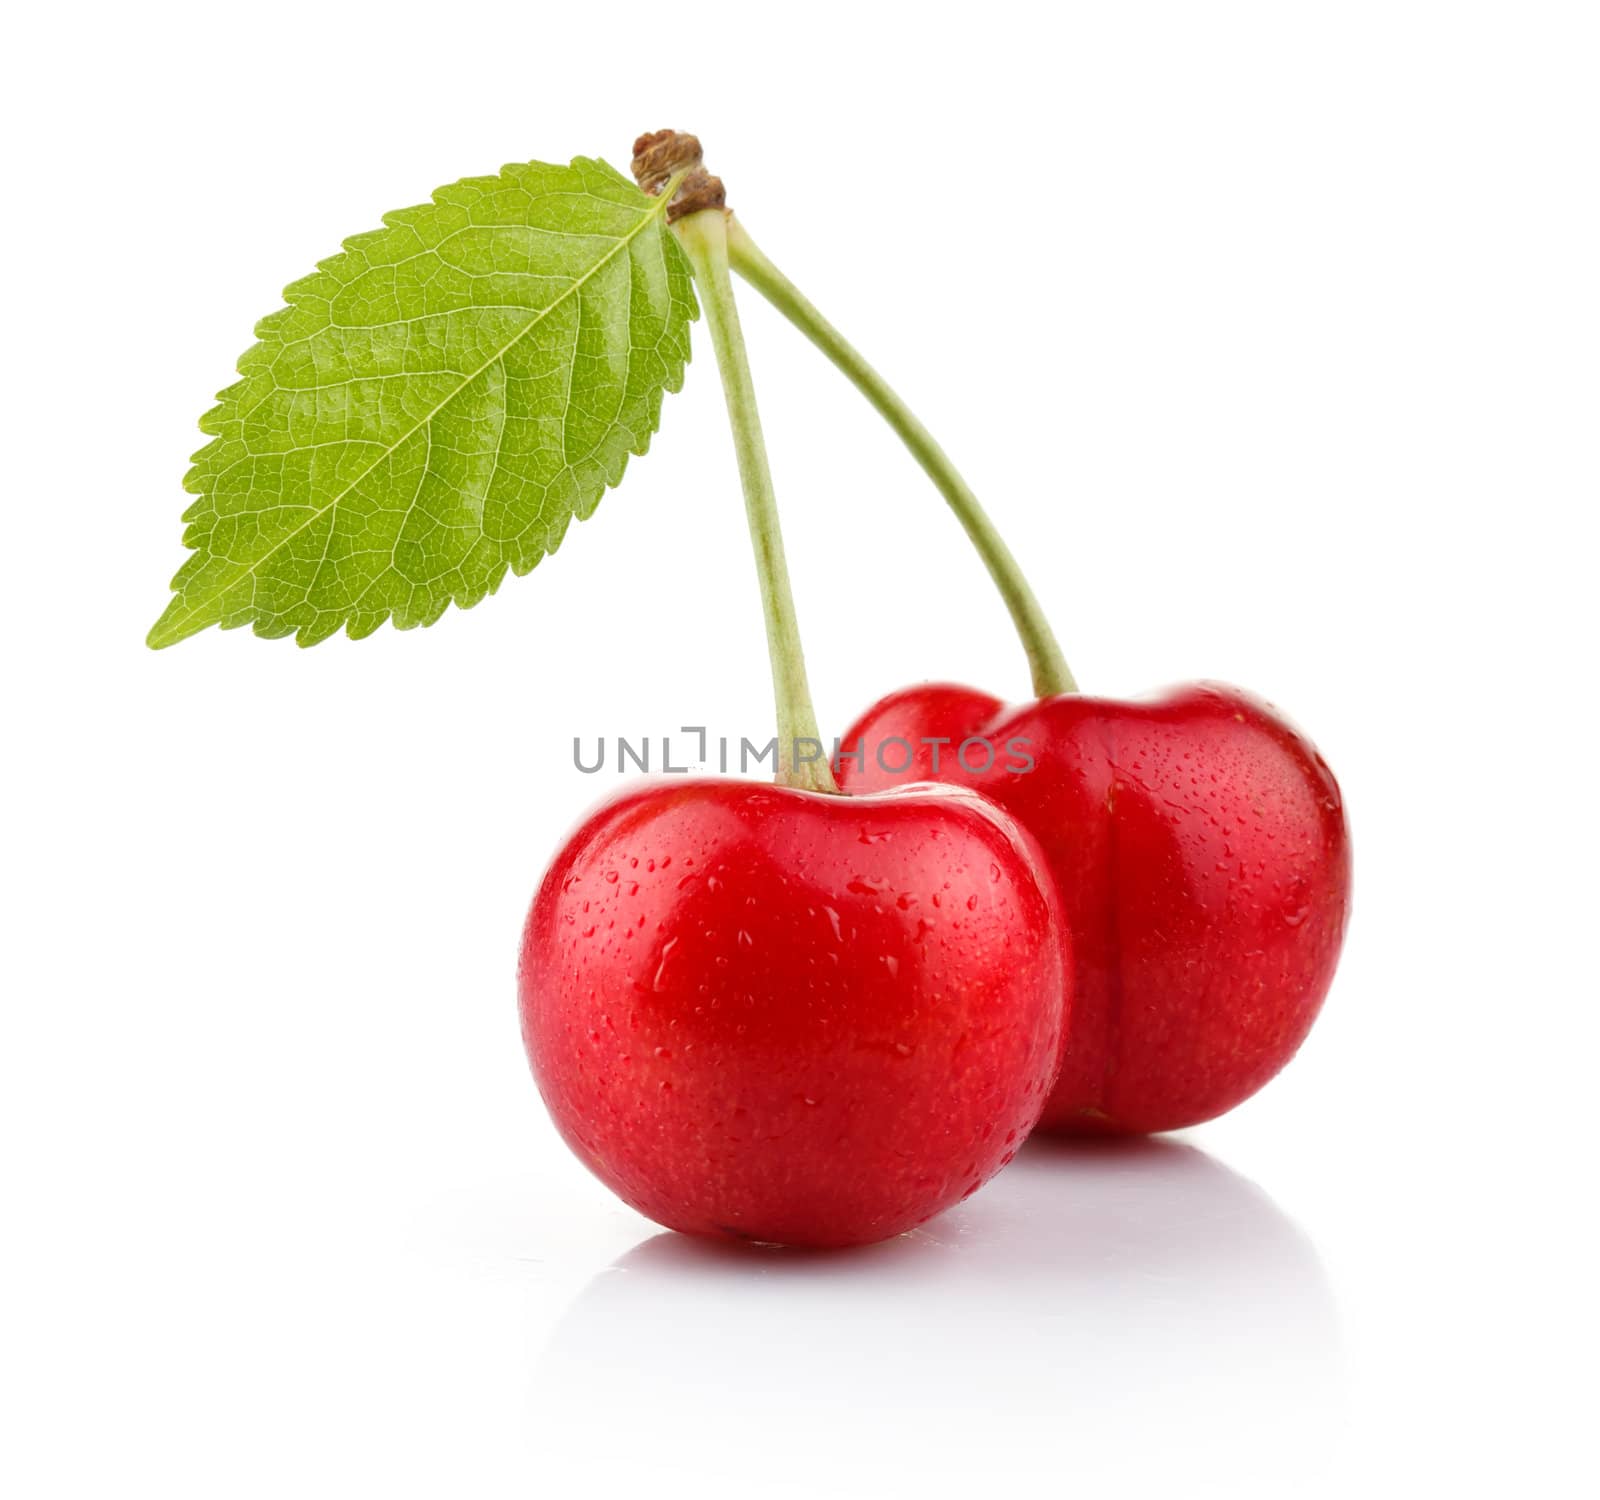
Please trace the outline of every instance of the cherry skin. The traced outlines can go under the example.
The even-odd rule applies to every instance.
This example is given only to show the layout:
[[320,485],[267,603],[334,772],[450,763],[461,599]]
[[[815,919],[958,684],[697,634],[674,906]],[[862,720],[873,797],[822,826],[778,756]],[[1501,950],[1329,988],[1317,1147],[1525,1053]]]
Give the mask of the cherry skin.
[[[1073,941],[1074,999],[1062,1070],[1039,1127],[1061,1133],[1146,1133],[1181,1128],[1220,1115],[1257,1091],[1286,1064],[1306,1037],[1331,983],[1347,920],[1352,882],[1349,839],[1340,790],[1326,763],[1307,739],[1267,704],[1230,686],[1188,684],[1136,703],[1066,694],[1011,709],[973,689],[935,683],[894,693],[867,711],[842,740],[846,751],[865,741],[865,756],[841,762],[840,785],[848,791],[878,792],[901,778],[879,762],[878,750],[890,739],[948,738],[935,771],[925,750],[914,773],[980,788],[1037,837],[1055,878]],[[960,743],[975,735],[994,744],[995,765],[978,745],[958,760]],[[882,758],[893,769],[906,757],[899,744],[889,744]],[[1026,739],[1032,770],[1005,746]]]
[[968,1195],[1009,1160],[1042,1111],[1058,1068],[1070,963],[1054,890],[1036,845],[999,808],[964,788],[924,786],[853,798],[745,782],[688,779],[627,791],[594,811],[561,848],[536,894],[525,927],[518,974],[523,1033],[535,1077],[556,1124],[573,1151],[624,1200],[659,1223],[688,1233],[818,1247],[864,1244],[904,1232]]

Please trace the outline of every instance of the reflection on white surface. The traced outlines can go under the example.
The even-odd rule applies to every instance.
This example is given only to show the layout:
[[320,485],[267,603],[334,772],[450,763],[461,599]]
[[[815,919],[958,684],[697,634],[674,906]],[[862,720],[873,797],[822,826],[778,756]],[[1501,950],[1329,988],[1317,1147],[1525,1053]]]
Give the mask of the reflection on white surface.
[[1062,1492],[1093,1475],[1143,1486],[1169,1474],[1193,1493],[1214,1477],[1234,1493],[1256,1484],[1304,1493],[1325,1466],[1341,1425],[1337,1318],[1316,1251],[1261,1190],[1195,1148],[1167,1141],[1073,1146],[1035,1141],[982,1193],[921,1231],[866,1251],[821,1253],[720,1246],[665,1232],[637,1246],[592,1280],[556,1328],[536,1368],[535,1411],[543,1439],[587,1450],[596,1473],[735,1479],[761,1490],[786,1485],[828,1494],[880,1493],[1029,1475]]

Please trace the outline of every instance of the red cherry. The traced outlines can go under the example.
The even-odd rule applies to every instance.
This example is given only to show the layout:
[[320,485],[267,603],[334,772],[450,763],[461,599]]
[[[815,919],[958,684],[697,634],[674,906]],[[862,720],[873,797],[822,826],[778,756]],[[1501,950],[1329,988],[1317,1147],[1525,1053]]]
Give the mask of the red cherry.
[[[839,781],[847,791],[876,791],[903,778],[884,769],[875,747],[892,738],[983,736],[994,744],[996,766],[973,775],[945,750],[937,777],[981,788],[1039,840],[1054,875],[1073,942],[1076,993],[1062,1070],[1040,1128],[1081,1133],[1142,1133],[1180,1128],[1220,1115],[1254,1093],[1287,1063],[1307,1035],[1331,983],[1346,923],[1351,881],[1349,838],[1338,783],[1312,744],[1268,705],[1234,688],[1211,684],[1183,685],[1145,701],[1130,703],[1066,693],[1009,710],[977,691],[935,683],[894,693],[867,711],[843,739],[847,749],[865,740],[863,761],[845,760]],[[1035,768],[1021,773],[1005,745],[1025,739]],[[892,769],[904,755],[896,744],[884,758]],[[966,760],[981,768],[985,756],[973,749]]]
[[661,1224],[687,1232],[818,1247],[867,1243],[905,1231],[969,1194],[1008,1161],[1036,1121],[1056,1076],[1070,963],[1052,885],[1037,848],[1006,814],[970,790],[925,786],[872,797],[842,797],[739,781],[689,780],[628,791],[592,813],[559,852],[536,894],[524,932],[518,979],[524,1039],[540,1091],[569,1146],[620,1197]]

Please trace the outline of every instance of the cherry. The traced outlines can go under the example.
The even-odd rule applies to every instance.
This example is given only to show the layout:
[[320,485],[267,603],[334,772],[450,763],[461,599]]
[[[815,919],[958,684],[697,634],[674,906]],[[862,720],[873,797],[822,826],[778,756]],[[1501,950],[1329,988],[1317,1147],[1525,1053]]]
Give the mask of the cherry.
[[1042,1110],[1058,1067],[1069,980],[1066,933],[1040,851],[1007,814],[971,791],[938,786],[865,797],[840,796],[818,737],[754,393],[731,291],[721,184],[700,169],[697,141],[641,137],[634,165],[649,182],[692,185],[692,212],[667,211],[693,267],[725,392],[763,601],[778,725],[778,786],[701,779],[643,786],[602,806],[568,839],[540,885],[525,926],[518,980],[523,1034],[535,1076],[557,1126],[579,1157],[626,1201],[673,1229],[809,1246],[857,1245],[904,1231],[973,1191],[1011,1156]]
[[541,884],[526,924],[518,978],[524,1039],[542,1095],[564,1139],[597,1176],[639,1211],[675,1230],[811,1246],[857,1245],[905,1231],[968,1195],[1009,1160],[1042,1111],[1058,1066],[1066,974],[1062,923],[1035,847],[1005,814],[971,791],[939,786],[851,798],[734,781],[688,780],[629,791],[594,812],[564,846]]
[[[1339,788],[1328,766],[1308,740],[1268,705],[1234,688],[1202,683],[1182,686],[1137,703],[1063,693],[1011,709],[977,690],[934,683],[893,693],[868,710],[842,740],[846,751],[864,741],[865,755],[840,763],[845,789],[872,792],[912,774],[971,784],[1012,813],[1043,845],[1073,938],[1075,981],[1072,1020],[1062,1071],[1041,1121],[1041,1129],[1086,1133],[1154,1132],[1191,1125],[1223,1113],[1254,1093],[1293,1057],[1321,1007],[1337,961],[1349,907],[1351,875],[1349,839]],[[896,736],[919,747],[918,764],[908,773],[885,771],[876,750]],[[994,743],[995,766],[984,772],[985,755],[969,750],[970,773],[952,752],[973,735]],[[1026,740],[1034,768],[1020,771],[1003,747],[1014,739]],[[925,738],[947,739],[935,771]],[[881,757],[893,768],[906,756],[897,743]]]
[[[1019,564],[952,460],[887,382],[732,220],[728,240],[734,267],[838,368],[897,434],[958,519],[1003,598],[1027,657],[1036,701],[1013,711],[974,689],[935,684],[904,690],[880,701],[847,733],[845,749],[867,741],[866,762],[841,761],[846,789],[865,790],[914,777],[973,782],[1009,810],[1045,847],[1072,931],[1076,985],[1071,1029],[1061,1076],[1041,1124],[1060,1131],[1134,1133],[1182,1127],[1224,1112],[1262,1086],[1293,1055],[1319,1010],[1336,965],[1349,903],[1350,845],[1338,787],[1315,748],[1269,706],[1231,688],[1192,684],[1139,704],[1082,696]],[[992,744],[996,763],[986,771],[984,747],[972,747],[963,765],[960,742],[976,734]],[[1026,738],[1035,764],[1024,771],[1007,745]]]

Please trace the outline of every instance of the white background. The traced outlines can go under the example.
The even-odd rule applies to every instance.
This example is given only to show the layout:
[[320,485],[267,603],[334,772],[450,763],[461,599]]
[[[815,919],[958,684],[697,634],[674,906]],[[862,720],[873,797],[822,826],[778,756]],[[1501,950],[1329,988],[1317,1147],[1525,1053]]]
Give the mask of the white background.
[[[5,109],[5,912],[0,1185],[0,1486],[15,1496],[523,1496],[531,1494],[1238,1494],[1593,1493],[1595,1388],[1594,565],[1600,329],[1596,11],[1588,5],[652,6],[321,4],[35,7],[8,21]],[[180,482],[201,414],[281,287],[387,211],[512,158],[626,157],[634,133],[663,124],[698,130],[751,232],[887,372],[965,468],[1026,565],[1085,686],[1121,695],[1204,674],[1266,693],[1311,731],[1343,780],[1357,841],[1355,924],[1324,1019],[1292,1069],[1234,1115],[1175,1140],[1110,1154],[1035,1147],[980,1195],[910,1238],[850,1257],[730,1254],[657,1234],[570,1159],[544,1116],[518,1047],[512,970],[522,910],[561,833],[602,788],[570,767],[571,735],[768,729],[764,644],[722,407],[705,342],[649,456],[537,572],[428,631],[298,648],[214,631],[157,656],[141,644],[179,560]],[[829,733],[888,688],[932,676],[1025,694],[1022,655],[960,531],[886,431],[798,336],[750,297],[744,303],[820,714]]]

